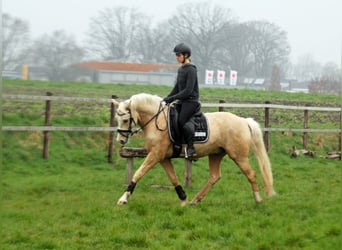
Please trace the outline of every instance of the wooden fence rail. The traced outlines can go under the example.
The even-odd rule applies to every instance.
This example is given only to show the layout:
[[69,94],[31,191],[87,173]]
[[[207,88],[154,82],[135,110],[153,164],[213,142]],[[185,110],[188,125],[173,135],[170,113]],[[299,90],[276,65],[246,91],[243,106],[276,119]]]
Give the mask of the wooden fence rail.
[[117,127],[73,127],[55,126],[2,126],[2,130],[5,131],[78,131],[85,132],[90,131],[107,132],[116,131]]
[[[85,132],[90,131],[105,132],[109,132],[116,131],[117,127],[75,127],[53,126],[2,126],[2,130],[5,131],[81,131]],[[307,128],[307,129],[285,128],[261,128],[262,131],[275,132],[295,132],[318,133],[316,132],[323,133],[338,133],[342,130],[338,129],[311,129]]]
[[[44,126],[2,126],[2,131],[43,131],[44,135],[44,158],[48,158],[48,135],[50,131],[98,131],[109,132],[109,140],[108,161],[112,163],[113,141],[115,128],[114,125],[114,120],[115,108],[110,98],[90,98],[70,97],[54,96],[48,91],[46,96],[17,95],[3,94],[1,98],[5,99],[41,100],[46,102],[45,117],[45,122]],[[329,107],[318,107],[298,106],[278,105],[267,102],[264,104],[244,104],[226,103],[222,100],[218,103],[202,103],[202,108],[217,108],[221,111],[224,111],[224,108],[259,108],[264,109],[265,120],[264,129],[263,127],[265,145],[267,150],[269,149],[269,132],[283,132],[287,131],[292,132],[299,132],[303,133],[303,148],[307,149],[308,133],[341,133],[341,123],[339,129],[308,129],[309,111],[332,112],[339,112],[341,117],[341,108]],[[51,126],[50,122],[51,108],[51,101],[74,101],[100,103],[105,103],[110,104],[110,122],[109,127],[73,127]],[[299,110],[304,112],[304,124],[303,128],[270,128],[270,109]],[[339,150],[341,150],[341,145],[339,141]],[[112,96],[113,99],[116,96]]]
[[[114,125],[114,120],[115,108],[111,100],[112,99],[98,98],[90,98],[68,97],[54,96],[48,91],[46,96],[15,95],[3,94],[1,98],[8,99],[39,100],[45,101],[45,119],[44,126],[2,126],[2,131],[43,131],[44,138],[43,155],[44,160],[48,158],[49,136],[49,131],[81,131],[85,132],[90,131],[96,131],[109,132],[108,158],[108,162],[112,162],[113,150],[114,132],[117,128]],[[240,104],[226,103],[222,100],[218,103],[203,103],[202,108],[217,108],[221,111],[224,111],[224,108],[260,108],[264,109],[265,123],[263,128],[265,145],[266,149],[269,150],[269,132],[283,132],[287,131],[294,132],[303,132],[303,148],[306,150],[308,138],[308,133],[313,133],[317,132],[322,133],[340,133],[341,138],[341,123],[339,129],[308,129],[309,111],[336,112],[340,112],[341,117],[341,108],[321,107],[309,107],[278,105],[272,104],[268,102],[264,104]],[[105,103],[110,104],[110,122],[109,127],[77,127],[51,126],[50,122],[51,110],[51,101],[72,101]],[[294,128],[270,128],[270,109],[300,110],[304,112],[304,127],[300,129]],[[127,158],[126,169],[126,181],[127,185],[131,181],[133,170],[133,159],[136,157],[145,157],[147,153],[144,148],[131,148],[123,147],[120,151],[120,156],[126,158]],[[191,161],[185,159],[185,187],[189,187],[191,185],[192,173],[192,166]],[[341,140],[339,140],[339,151],[341,151]]]
[[89,98],[75,97],[71,97],[53,96],[48,94],[49,92],[48,93],[47,91],[47,96],[39,96],[23,95],[3,94],[2,93],[2,98],[5,99],[14,99],[33,100],[42,100],[49,101],[47,100],[56,101],[72,101],[91,102],[106,103],[110,103],[112,102],[110,98]]

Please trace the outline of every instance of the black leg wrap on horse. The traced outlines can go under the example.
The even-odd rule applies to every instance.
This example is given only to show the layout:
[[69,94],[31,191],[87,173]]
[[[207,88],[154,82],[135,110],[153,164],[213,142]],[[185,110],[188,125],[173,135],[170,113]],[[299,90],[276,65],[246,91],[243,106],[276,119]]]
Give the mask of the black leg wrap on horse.
[[187,197],[184,191],[180,185],[179,185],[175,187],[175,189],[180,200],[186,200]]
[[132,194],[135,188],[136,184],[136,182],[135,184],[132,180],[131,182],[128,186],[126,191],[130,192]]

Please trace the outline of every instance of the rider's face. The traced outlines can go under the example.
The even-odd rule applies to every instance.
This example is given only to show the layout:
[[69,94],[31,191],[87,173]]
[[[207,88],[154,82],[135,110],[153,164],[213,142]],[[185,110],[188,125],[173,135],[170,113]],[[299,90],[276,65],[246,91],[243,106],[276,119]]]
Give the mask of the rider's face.
[[178,62],[179,63],[183,63],[185,58],[184,59],[184,55],[180,53],[176,53],[176,58]]

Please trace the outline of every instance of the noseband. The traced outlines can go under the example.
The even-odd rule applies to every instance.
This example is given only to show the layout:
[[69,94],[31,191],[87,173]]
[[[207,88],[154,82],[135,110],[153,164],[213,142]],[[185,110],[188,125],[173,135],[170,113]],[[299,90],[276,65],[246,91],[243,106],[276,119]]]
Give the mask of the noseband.
[[135,133],[137,133],[132,131],[132,124],[133,122],[135,126],[136,124],[132,116],[130,111],[126,112],[128,113],[121,113],[117,112],[117,115],[120,117],[124,116],[128,114],[129,114],[129,125],[128,129],[125,129],[117,128],[117,132],[122,136],[126,138],[127,138],[131,135]]

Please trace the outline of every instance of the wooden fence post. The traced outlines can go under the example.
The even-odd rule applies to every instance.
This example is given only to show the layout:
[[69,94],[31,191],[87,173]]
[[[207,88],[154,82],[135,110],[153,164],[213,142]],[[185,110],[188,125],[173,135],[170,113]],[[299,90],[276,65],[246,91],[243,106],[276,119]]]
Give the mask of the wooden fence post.
[[[219,112],[224,112],[224,108],[223,107],[219,107]],[[225,101],[223,100],[219,100],[219,103],[225,103]]]
[[192,180],[192,161],[187,159],[185,159],[185,187],[187,188],[191,186]]
[[[265,131],[264,134],[264,141],[266,150],[268,153],[269,147],[269,131]],[[269,108],[267,107],[265,107],[265,128],[269,128]],[[270,101],[266,101],[265,104],[271,104],[271,102]]]
[[133,157],[129,157],[128,159],[127,157],[126,166],[126,184],[129,185],[131,183],[133,175],[133,171],[134,159]]
[[[43,131],[43,157],[44,159],[48,159],[49,153],[49,131]],[[44,125],[46,126],[50,126],[50,118],[51,112],[50,114],[51,108],[51,100],[46,100],[45,113],[45,120]],[[47,92],[46,95],[48,96],[52,96],[52,94],[51,92]]]
[[[304,129],[308,129],[308,124],[309,112],[308,110],[304,110]],[[303,132],[303,149],[307,149],[308,138],[308,134],[307,132]]]
[[[108,156],[108,162],[111,163],[112,163],[113,150],[114,142],[114,131],[110,131],[109,136]],[[114,127],[115,108],[115,107],[114,103],[111,103],[110,108],[110,127]],[[112,95],[113,100],[116,96]]]
[[127,185],[131,182],[133,174],[133,169],[134,157],[144,158],[147,154],[147,150],[144,148],[137,148],[125,147],[121,147],[120,151],[119,152],[121,157],[127,158],[126,165],[126,183]]

